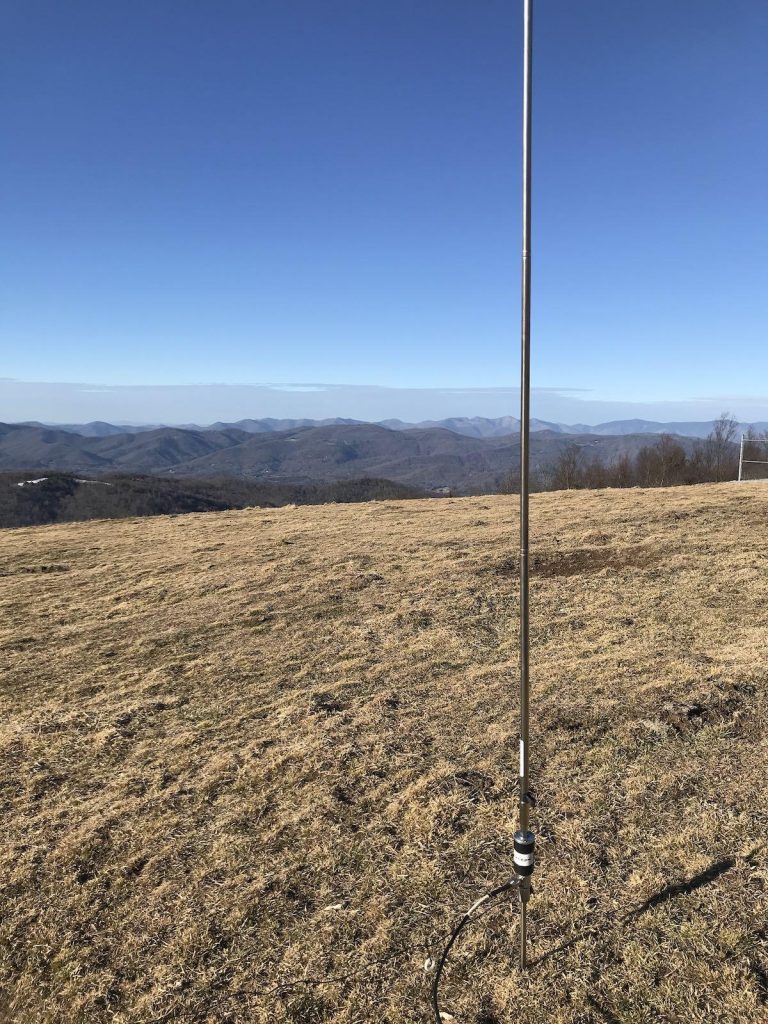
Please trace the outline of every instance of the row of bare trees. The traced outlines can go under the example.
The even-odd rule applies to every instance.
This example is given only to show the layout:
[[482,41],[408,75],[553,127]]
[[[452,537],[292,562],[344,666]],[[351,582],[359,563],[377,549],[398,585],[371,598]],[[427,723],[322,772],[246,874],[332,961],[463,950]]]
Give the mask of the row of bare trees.
[[[730,413],[723,413],[714,423],[708,436],[687,450],[674,435],[662,434],[652,443],[641,448],[635,455],[625,454],[608,465],[594,458],[590,450],[575,444],[569,445],[550,466],[535,472],[532,484],[535,490],[594,489],[609,487],[655,487],[735,480],[738,472],[738,422]],[[509,491],[518,490],[511,478],[502,489]]]
[[642,447],[633,458],[628,453],[609,466],[597,461],[587,462],[583,460],[583,449],[573,446],[561,454],[542,481],[545,489],[557,489],[615,487],[659,487],[736,479],[738,468],[738,448],[735,442],[739,424],[730,413],[724,413],[715,421],[707,438],[696,442],[688,453],[678,438],[669,434],[661,434],[654,443]]

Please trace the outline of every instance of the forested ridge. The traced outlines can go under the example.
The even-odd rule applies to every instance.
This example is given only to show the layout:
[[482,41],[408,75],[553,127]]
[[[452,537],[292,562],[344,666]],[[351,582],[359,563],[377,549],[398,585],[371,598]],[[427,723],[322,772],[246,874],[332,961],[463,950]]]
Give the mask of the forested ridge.
[[65,473],[46,474],[15,472],[0,474],[0,527],[17,527],[70,521],[215,511],[256,506],[275,507],[290,504],[321,504],[331,502],[347,503],[380,499],[405,499],[425,496],[418,489],[386,480],[365,479],[315,484],[262,483],[240,479],[198,479],[165,477],[146,475],[114,475],[97,478],[84,478]]

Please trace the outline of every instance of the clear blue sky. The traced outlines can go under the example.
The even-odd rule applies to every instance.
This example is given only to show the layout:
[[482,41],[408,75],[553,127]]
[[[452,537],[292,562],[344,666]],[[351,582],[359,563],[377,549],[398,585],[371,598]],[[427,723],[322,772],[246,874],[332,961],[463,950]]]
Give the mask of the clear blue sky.
[[[288,381],[413,388],[515,385],[518,339],[520,0],[67,0],[9,0],[0,16],[2,152],[0,162],[1,376],[29,381],[146,385]],[[594,400],[640,402],[752,396],[768,404],[768,9],[766,0],[536,0],[534,383],[540,387],[584,389]],[[28,417],[55,418],[30,406]]]

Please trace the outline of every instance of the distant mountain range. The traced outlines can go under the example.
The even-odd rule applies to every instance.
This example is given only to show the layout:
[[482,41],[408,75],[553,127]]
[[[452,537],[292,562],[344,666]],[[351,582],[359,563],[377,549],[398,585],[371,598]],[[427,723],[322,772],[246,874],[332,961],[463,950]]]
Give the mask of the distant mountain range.
[[[225,477],[275,482],[312,483],[371,478],[385,479],[437,493],[449,490],[459,493],[493,491],[519,461],[519,438],[509,431],[509,421],[455,420],[453,429],[442,426],[414,427],[345,422],[316,426],[304,425],[287,429],[244,429],[242,424],[281,423],[285,421],[241,421],[240,425],[217,424],[207,429],[164,427],[108,433],[109,424],[90,424],[90,434],[40,425],[0,424],[0,470],[57,470],[87,474],[148,473],[204,478]],[[533,470],[548,468],[569,445],[579,445],[585,461],[596,460],[611,463],[624,454],[633,455],[648,442],[647,434],[569,434],[557,429],[539,429],[532,435],[531,456]],[[501,434],[473,435],[456,429],[464,422],[479,430],[492,423]],[[695,441],[682,438],[683,445],[689,452]]]
[[[613,436],[668,433],[686,437],[705,438],[712,428],[712,421],[672,422],[661,422],[638,419],[611,421],[595,425],[581,424],[564,424],[532,419],[531,430],[535,432],[545,431],[571,435]],[[383,420],[375,424],[393,430],[406,430],[440,428],[468,437],[487,438],[508,436],[519,432],[519,420],[511,416],[494,418],[478,417],[456,417],[412,423],[396,419]],[[218,422],[205,426],[194,424],[176,424],[174,428],[200,432],[239,430],[250,434],[277,433],[308,427],[317,427],[368,424],[368,421],[344,418],[332,418],[319,420],[262,418],[258,419],[244,419],[234,422]],[[53,429],[88,437],[107,437],[111,435],[145,433],[168,428],[165,424],[143,425],[115,424],[99,421],[82,424],[54,424],[28,421],[17,425]],[[768,422],[751,424],[759,433],[768,433]],[[749,424],[741,424],[739,428],[745,430]]]
[[[665,422],[650,421],[639,419],[611,421],[593,426],[578,424],[567,426],[560,425],[561,431],[572,433],[589,433],[603,435],[657,434],[665,433],[701,439],[707,437],[713,426],[713,421]],[[768,433],[768,422],[758,422],[751,424],[738,424],[738,431],[745,432],[750,426],[763,435]]]

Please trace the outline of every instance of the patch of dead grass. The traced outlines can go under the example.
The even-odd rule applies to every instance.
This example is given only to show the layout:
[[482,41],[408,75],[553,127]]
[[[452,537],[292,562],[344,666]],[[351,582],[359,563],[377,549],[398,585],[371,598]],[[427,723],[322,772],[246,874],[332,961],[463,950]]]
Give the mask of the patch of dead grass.
[[[5,829],[0,850],[0,1020],[48,1024],[167,1021],[290,1024],[429,1020],[425,963],[433,942],[481,892],[509,876],[516,793],[516,505],[511,497],[484,498],[243,511],[5,531],[0,537],[2,689],[0,793]],[[540,856],[531,911],[532,969],[522,978],[516,970],[516,904],[486,915],[462,940],[445,976],[445,1006],[461,1023],[768,1022],[766,684],[768,491],[723,486],[537,495],[533,503],[533,743]]]

